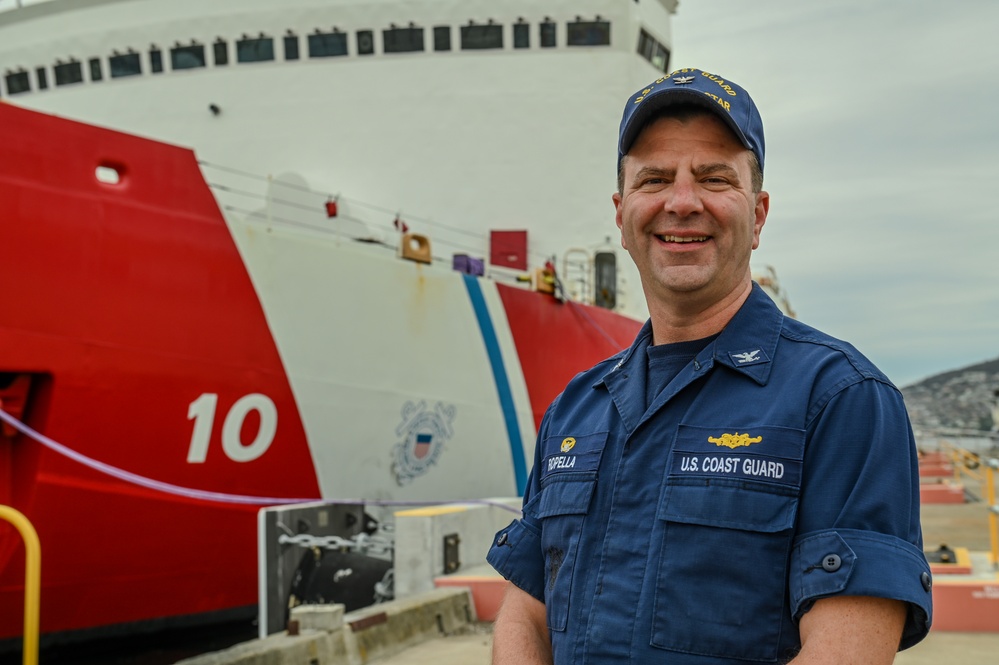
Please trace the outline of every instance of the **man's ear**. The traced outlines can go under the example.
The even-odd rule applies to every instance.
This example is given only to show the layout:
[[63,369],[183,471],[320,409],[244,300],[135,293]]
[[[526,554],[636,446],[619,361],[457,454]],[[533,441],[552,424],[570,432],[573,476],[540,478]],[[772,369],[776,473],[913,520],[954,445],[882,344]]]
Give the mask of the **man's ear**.
[[[622,227],[622,206],[623,198],[620,192],[615,192],[612,196],[612,200],[615,207],[615,221],[617,226],[621,231]],[[627,247],[625,243],[624,235],[622,232],[621,237],[621,247],[627,250]]]
[[761,232],[766,220],[769,210],[770,197],[768,192],[762,191],[756,194],[755,216],[754,223],[754,236],[752,249],[757,249],[760,243],[760,238]]

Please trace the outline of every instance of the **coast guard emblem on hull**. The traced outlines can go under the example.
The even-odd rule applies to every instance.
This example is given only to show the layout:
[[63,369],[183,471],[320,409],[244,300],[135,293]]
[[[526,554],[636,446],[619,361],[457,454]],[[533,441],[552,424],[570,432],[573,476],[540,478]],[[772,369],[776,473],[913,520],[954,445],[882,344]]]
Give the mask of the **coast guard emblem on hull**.
[[708,437],[707,441],[718,446],[724,446],[733,449],[761,442],[763,440],[762,436],[752,437],[748,434],[739,434],[737,431],[735,434],[725,433],[718,437]]
[[452,437],[453,431],[451,424],[455,416],[455,407],[438,403],[432,411],[427,408],[426,402],[422,401],[418,403],[409,401],[402,407],[402,421],[396,429],[396,434],[403,439],[394,446],[392,471],[399,485],[406,485],[416,477],[424,474],[435,464],[443,451],[445,442]]

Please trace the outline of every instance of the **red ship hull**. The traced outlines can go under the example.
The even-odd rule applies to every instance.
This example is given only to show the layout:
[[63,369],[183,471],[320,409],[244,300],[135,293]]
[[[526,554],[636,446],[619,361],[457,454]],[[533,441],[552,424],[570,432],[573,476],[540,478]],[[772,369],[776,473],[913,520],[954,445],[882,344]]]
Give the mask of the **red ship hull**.
[[[38,432],[88,458],[169,485],[243,497],[344,499],[329,485],[301,411],[310,398],[294,388],[274,330],[275,322],[262,305],[259,289],[192,151],[0,104],[0,256],[0,408]],[[252,612],[256,602],[256,505],[206,500],[136,485],[70,459],[9,426],[0,424],[0,503],[24,512],[38,532],[42,548],[41,630],[46,636]],[[499,295],[506,321],[495,325],[515,344],[517,357],[502,362],[519,364],[534,424],[571,375],[628,345],[640,324],[602,309],[561,303],[550,296],[476,279]],[[18,638],[22,629],[24,549],[14,529],[0,522],[0,641]],[[219,441],[241,399],[264,394],[278,416],[264,455],[247,460],[270,412],[266,409],[243,408],[223,454]],[[200,398],[206,394],[216,395],[203,441],[196,446]],[[118,173],[119,184],[103,183],[95,176],[99,166]],[[526,431],[521,449],[529,451],[534,431]],[[502,484],[515,494],[517,478],[509,477]],[[460,285],[462,275],[441,276]]]

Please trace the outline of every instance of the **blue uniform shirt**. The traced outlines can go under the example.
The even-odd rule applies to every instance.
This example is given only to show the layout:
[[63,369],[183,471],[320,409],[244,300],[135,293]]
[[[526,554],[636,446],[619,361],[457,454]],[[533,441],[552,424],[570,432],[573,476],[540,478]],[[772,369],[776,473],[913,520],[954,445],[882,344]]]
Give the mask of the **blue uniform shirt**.
[[890,381],[853,347],[786,317],[757,285],[729,325],[646,406],[646,351],[652,336],[648,322],[630,348],[575,377],[550,406],[540,428],[533,467],[524,497],[523,517],[498,533],[487,559],[507,579],[545,604],[556,665],[587,663],[665,663],[672,664],[773,663],[791,658],[800,646],[798,622],[817,598],[838,595],[876,596],[906,601],[909,610],[901,647],[912,646],[927,634],[931,618],[930,571],[922,550],[916,448],[902,398]]

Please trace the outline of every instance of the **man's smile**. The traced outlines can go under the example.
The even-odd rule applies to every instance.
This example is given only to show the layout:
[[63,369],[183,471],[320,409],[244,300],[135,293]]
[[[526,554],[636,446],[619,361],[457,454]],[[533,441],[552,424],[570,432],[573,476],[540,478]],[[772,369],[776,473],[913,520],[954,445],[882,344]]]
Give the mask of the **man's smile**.
[[704,242],[709,240],[710,236],[696,236],[684,237],[672,235],[660,235],[658,234],[654,236],[662,242],[669,243],[685,243]]

